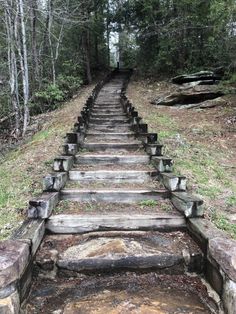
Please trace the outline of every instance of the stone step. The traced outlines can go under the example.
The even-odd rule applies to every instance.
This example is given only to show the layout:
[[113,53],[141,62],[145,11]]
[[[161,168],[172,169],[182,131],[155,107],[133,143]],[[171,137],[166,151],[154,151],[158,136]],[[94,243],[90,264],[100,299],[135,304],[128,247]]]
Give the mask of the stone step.
[[[159,314],[163,313],[168,314],[174,313],[183,314],[202,314],[219,313],[218,308],[212,298],[207,295],[206,291],[206,287],[200,279],[195,276],[185,274],[177,275],[159,275],[154,272],[135,272],[111,273],[103,276],[89,272],[79,277],[77,272],[71,279],[72,271],[60,269],[62,277],[49,280],[45,280],[45,271],[42,271],[42,276],[39,275],[33,286],[31,295],[24,307],[23,313],[50,313],[77,314],[81,313],[86,314],[101,314],[105,313],[114,314]],[[43,255],[37,262],[43,270],[48,268],[46,261],[48,257]],[[52,260],[52,268],[54,268],[54,264]],[[227,313],[235,314],[233,311]]]
[[82,148],[91,151],[99,151],[114,150],[118,150],[135,151],[143,148],[143,145],[135,142],[125,143],[116,143],[108,142],[110,143],[105,142],[107,143],[83,143]]
[[112,189],[105,189],[107,190],[99,189],[90,190],[80,189],[62,189],[60,195],[62,200],[84,201],[90,202],[92,201],[97,202],[124,203],[130,203],[141,202],[147,200],[155,200],[157,201],[161,199],[170,198],[170,192],[164,189],[160,190],[137,190],[139,189],[134,190]]
[[69,179],[74,181],[85,182],[89,182],[93,181],[100,182],[104,182],[104,181],[112,183],[123,183],[121,182],[139,183],[146,182],[153,178],[157,177],[158,173],[157,171],[146,171],[124,170],[107,170],[87,171],[71,170],[69,173]]
[[149,163],[150,161],[150,157],[146,155],[124,155],[126,156],[118,155],[91,155],[85,154],[87,155],[76,155],[76,159],[75,161],[77,164],[94,165],[94,164],[105,165],[115,164],[120,165],[145,164]]
[[[123,231],[115,232],[110,231],[106,232],[93,232],[88,234],[68,236],[63,235],[53,236],[49,236],[45,242],[46,247],[48,241],[52,241],[54,249],[58,252],[56,259],[52,254],[51,264],[54,262],[60,272],[60,269],[78,272],[84,272],[88,271],[97,272],[105,272],[125,270],[129,269],[136,270],[148,270],[152,269],[158,272],[169,274],[182,274],[186,271],[195,272],[199,273],[202,269],[203,253],[187,233],[178,231],[165,233],[157,231],[150,232],[146,231],[131,232]],[[36,258],[38,266],[44,259],[39,253]],[[47,262],[50,262],[50,255],[49,253]],[[42,248],[42,255],[44,254],[43,243]]]

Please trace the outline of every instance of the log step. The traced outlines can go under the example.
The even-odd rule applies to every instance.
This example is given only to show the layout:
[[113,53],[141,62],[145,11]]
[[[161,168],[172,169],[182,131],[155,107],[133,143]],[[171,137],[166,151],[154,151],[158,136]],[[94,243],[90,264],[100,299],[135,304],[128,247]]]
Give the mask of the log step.
[[156,200],[156,201],[170,197],[170,193],[166,190],[131,190],[129,191],[121,189],[104,190],[100,189],[93,190],[77,189],[63,189],[60,193],[62,201],[63,200],[83,201],[90,202],[92,201],[97,202],[124,203],[132,203],[139,202],[147,200]]
[[100,182],[123,183],[121,182],[139,183],[146,182],[153,178],[157,177],[157,171],[142,171],[124,170],[126,171],[118,170],[105,170],[91,171],[87,171],[71,170],[69,173],[69,179],[75,181],[84,182],[88,182],[95,181]]
[[143,148],[143,145],[138,143],[118,143],[114,143],[110,142],[112,143],[84,143],[82,147],[90,151],[105,151],[111,149],[131,151],[135,151]]
[[95,114],[106,115],[123,115],[123,114],[127,116],[127,114],[125,114],[122,108],[110,109],[112,108],[106,109],[102,109],[93,107],[91,111],[91,114],[97,115]]
[[129,123],[129,119],[125,118],[126,117],[116,118],[117,117],[109,118],[111,117],[103,118],[93,118],[93,117],[89,119],[89,123],[96,124],[110,124],[108,125],[113,124],[124,124]]
[[109,133],[118,133],[122,131],[125,133],[130,132],[131,130],[131,126],[127,125],[128,126],[124,125],[117,126],[112,125],[108,126],[109,125],[100,125],[102,126],[96,125],[92,125],[90,124],[88,128],[88,131],[91,132],[91,131]]
[[130,122],[128,120],[126,121],[117,121],[113,120],[107,121],[109,120],[105,121],[97,120],[96,121],[92,119],[92,121],[89,121],[89,127],[103,126],[104,127],[115,127],[120,128],[120,126],[123,127],[121,126],[128,128],[126,127],[130,126]]
[[95,164],[104,165],[115,164],[119,165],[126,164],[145,164],[150,162],[150,157],[146,155],[124,155],[126,156],[118,155],[77,155],[76,158],[75,162],[78,164],[82,164],[91,165]]
[[97,105],[95,104],[92,109],[95,110],[119,110],[123,111],[123,109],[121,105],[119,104],[111,104]]
[[92,112],[90,116],[91,118],[102,119],[111,119],[109,120],[118,119],[122,119],[127,118],[127,114],[123,113],[124,114],[119,113],[117,114],[112,112],[110,113],[101,113],[98,111],[100,113]]
[[120,133],[104,133],[106,134],[99,132],[95,132],[89,131],[91,132],[87,132],[86,137],[86,139],[89,139],[93,137],[101,139],[107,139],[112,140],[112,139],[116,140],[121,139],[119,140],[126,139],[134,139],[134,133],[130,132]]
[[76,234],[95,231],[118,230],[122,231],[129,230],[137,231],[138,230],[174,230],[179,229],[186,228],[186,221],[185,217],[179,215],[163,214],[155,214],[150,215],[140,214],[131,215],[127,214],[114,214],[110,215],[52,215],[47,221],[46,225],[46,229],[52,233],[61,234]]

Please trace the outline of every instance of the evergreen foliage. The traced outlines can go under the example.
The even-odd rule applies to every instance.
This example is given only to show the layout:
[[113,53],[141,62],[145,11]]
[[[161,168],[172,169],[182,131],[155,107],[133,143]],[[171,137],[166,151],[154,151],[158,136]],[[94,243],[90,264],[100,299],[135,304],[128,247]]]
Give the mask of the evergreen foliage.
[[137,67],[142,74],[151,76],[170,75],[186,71],[205,69],[224,66],[233,73],[236,67],[235,53],[236,49],[236,7],[235,0],[82,0],[70,0],[66,1],[56,0],[0,0],[0,24],[2,32],[0,34],[0,121],[9,115],[10,119],[4,120],[14,131],[17,138],[25,133],[31,115],[56,108],[60,102],[70,97],[82,84],[91,82],[94,71],[103,69],[109,66],[111,62],[115,65],[117,60],[112,59],[110,48],[112,44],[109,40],[111,33],[117,32],[120,65],[126,67]]

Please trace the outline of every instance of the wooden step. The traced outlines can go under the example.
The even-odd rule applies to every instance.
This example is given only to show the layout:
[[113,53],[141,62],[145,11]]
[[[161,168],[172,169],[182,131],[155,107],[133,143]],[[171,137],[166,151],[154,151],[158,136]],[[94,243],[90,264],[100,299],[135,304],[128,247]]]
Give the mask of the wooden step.
[[126,133],[131,131],[131,126],[129,125],[118,125],[120,126],[114,125],[95,125],[89,124],[88,129],[89,132],[96,132],[113,133],[120,133],[118,132]]
[[74,181],[85,182],[90,182],[92,181],[101,182],[120,183],[124,182],[137,183],[141,183],[146,182],[153,178],[157,177],[157,171],[146,171],[124,170],[126,171],[118,170],[107,170],[87,171],[71,170],[69,173],[69,179]]
[[111,125],[128,124],[130,123],[129,119],[125,118],[89,118],[89,124],[92,125],[90,124],[105,125]]
[[115,143],[109,142],[111,143],[83,143],[82,148],[86,149],[90,151],[98,151],[115,150],[115,149],[118,150],[135,151],[143,148],[143,145],[135,142],[133,143]]
[[93,109],[94,110],[123,110],[122,106],[119,104],[111,104],[107,103],[109,104],[94,104]]
[[127,230],[173,230],[186,228],[187,225],[185,217],[177,214],[176,215],[166,214],[154,214],[150,215],[140,214],[114,214],[110,215],[53,215],[49,217],[46,224],[46,228],[50,233],[61,234],[76,234],[95,231],[118,230],[124,231]]
[[170,192],[166,190],[131,190],[129,191],[121,189],[114,189],[108,190],[98,189],[94,190],[76,189],[62,189],[60,195],[62,200],[70,200],[84,202],[84,201],[88,202],[93,201],[101,202],[120,203],[133,203],[140,202],[146,200],[155,200],[157,201],[161,199],[170,198]]
[[127,114],[123,114],[119,113],[118,114],[114,113],[96,113],[92,112],[90,116],[91,118],[102,119],[110,119],[108,120],[116,119],[120,119],[127,118]]
[[104,115],[102,114],[107,115],[123,115],[123,114],[127,116],[127,114],[125,114],[122,108],[112,109],[111,108],[107,109],[96,108],[92,108],[91,113],[92,114],[96,115],[97,114]]
[[77,155],[76,158],[75,162],[78,164],[84,164],[89,165],[98,164],[102,165],[113,164],[132,164],[146,164],[150,162],[150,157],[146,155],[123,155],[125,156],[119,155],[91,155],[85,154],[87,155]]
[[130,132],[122,133],[103,133],[95,132],[89,131],[91,132],[87,132],[86,137],[86,139],[90,139],[94,137],[96,138],[103,139],[108,139],[110,140],[115,139],[113,140],[121,139],[119,140],[126,139],[130,139],[130,140],[134,139],[134,133]]

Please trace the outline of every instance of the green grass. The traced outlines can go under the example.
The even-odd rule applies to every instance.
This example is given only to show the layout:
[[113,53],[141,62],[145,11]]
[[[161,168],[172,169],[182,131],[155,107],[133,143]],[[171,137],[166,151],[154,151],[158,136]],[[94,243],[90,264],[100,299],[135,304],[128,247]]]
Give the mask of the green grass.
[[226,199],[226,204],[230,207],[236,206],[236,195],[233,195],[229,197]]
[[58,205],[54,208],[53,213],[54,214],[60,214],[67,210],[68,206],[70,202],[69,200],[63,200],[61,201],[60,201]]
[[47,130],[43,130],[39,132],[34,135],[31,141],[32,143],[46,140],[50,135],[51,133],[51,131]]
[[236,224],[232,223],[230,223],[225,215],[214,210],[213,211],[210,218],[211,218],[212,222],[220,229],[224,231],[225,231],[230,234],[230,236],[236,239]]
[[173,158],[175,159],[175,167],[178,173],[186,174],[186,175],[190,174],[195,183],[197,183],[197,192],[203,196],[213,199],[217,197],[221,194],[223,189],[229,189],[236,192],[236,188],[230,176],[226,173],[224,168],[220,164],[217,159],[216,155],[218,152],[211,151],[205,147],[201,145],[196,145],[194,148],[190,147],[179,147],[175,150]]
[[158,205],[158,202],[154,200],[150,200],[152,199],[148,200],[144,200],[139,203],[140,206],[154,207]]
[[0,184],[0,208],[5,208],[14,207],[12,208],[20,207],[24,206],[24,198],[23,196],[24,192],[27,192],[31,184],[31,181],[27,173],[16,171],[13,174],[9,172],[9,167],[8,167],[3,164],[0,168],[0,175],[1,179]]
[[177,132],[174,130],[160,130],[158,133],[158,137],[160,140],[164,140],[170,138],[174,138],[176,136]]
[[[30,156],[28,153],[32,145],[39,141],[40,142],[45,140],[53,132],[49,131],[42,131],[33,136],[33,137],[29,142],[15,150],[9,152],[1,162],[0,167],[0,238],[2,239],[7,237],[11,233],[13,228],[17,225],[18,221],[24,219],[21,213],[25,212],[28,203],[29,195],[33,197],[39,195],[42,191],[41,186],[41,182],[35,182],[34,174],[36,165],[29,162]],[[6,225],[11,225],[11,228],[5,229]]]

